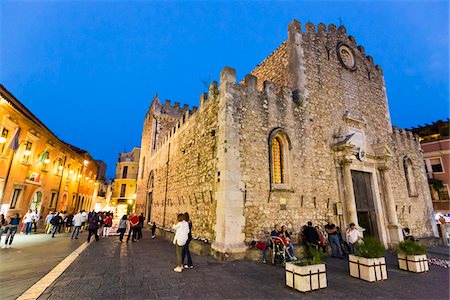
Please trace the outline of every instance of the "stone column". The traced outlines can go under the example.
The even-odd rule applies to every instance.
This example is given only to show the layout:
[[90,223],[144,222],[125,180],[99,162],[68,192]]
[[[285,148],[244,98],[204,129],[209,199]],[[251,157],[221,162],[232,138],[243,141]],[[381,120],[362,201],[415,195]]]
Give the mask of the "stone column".
[[216,223],[214,227],[215,233],[215,240],[212,244],[212,248],[215,252],[214,255],[220,259],[241,259],[245,258],[246,246],[244,243],[245,236],[243,230],[245,225],[243,195],[243,185],[240,164],[239,139],[239,122],[237,116],[237,107],[236,100],[238,96],[238,91],[236,87],[236,77],[235,70],[225,66],[221,73],[218,103],[218,125],[217,140],[218,144],[217,153],[217,189],[215,194],[217,203],[216,214]]
[[402,231],[398,223],[398,218],[396,210],[394,197],[392,192],[391,181],[389,170],[386,166],[383,166],[378,168],[382,178],[384,187],[387,207],[388,219],[389,223],[388,226],[388,230],[391,244],[396,244],[401,241],[403,241],[403,236]]
[[348,219],[348,223],[354,223],[359,228],[358,222],[356,205],[353,187],[350,165],[353,162],[349,159],[342,159],[340,162],[342,170],[343,176],[343,180],[345,191],[345,203],[346,211]]

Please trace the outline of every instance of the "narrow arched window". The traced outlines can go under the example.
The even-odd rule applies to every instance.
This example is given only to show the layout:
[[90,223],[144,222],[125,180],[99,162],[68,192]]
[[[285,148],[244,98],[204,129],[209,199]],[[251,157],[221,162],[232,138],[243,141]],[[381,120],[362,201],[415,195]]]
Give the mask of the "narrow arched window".
[[269,149],[270,171],[271,187],[275,189],[286,189],[290,188],[290,148],[291,148],[289,139],[285,132],[278,128],[273,130],[269,137]]
[[403,164],[406,182],[407,184],[408,195],[411,197],[418,196],[415,179],[413,165],[411,159],[407,156],[405,156],[403,160]]
[[279,184],[283,183],[283,171],[282,150],[282,146],[279,139],[275,138],[273,141],[272,146],[272,154],[273,182],[277,184]]

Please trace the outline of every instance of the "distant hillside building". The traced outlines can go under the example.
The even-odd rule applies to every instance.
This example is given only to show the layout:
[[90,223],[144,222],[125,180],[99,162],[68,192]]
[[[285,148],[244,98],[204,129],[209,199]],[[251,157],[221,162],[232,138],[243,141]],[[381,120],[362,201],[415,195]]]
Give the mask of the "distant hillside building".
[[189,212],[194,225],[193,235],[211,242],[211,248],[216,255],[228,258],[243,258],[247,248],[246,244],[252,240],[266,238],[275,224],[286,224],[295,241],[303,225],[310,220],[323,226],[328,219],[345,229],[352,222],[365,229],[364,234],[376,236],[386,244],[395,244],[403,239],[401,229],[408,226],[416,237],[432,237],[437,235],[437,228],[433,221],[432,205],[418,137],[413,136],[412,132],[392,127],[386,94],[386,87],[381,67],[375,66],[372,57],[366,55],[364,47],[357,46],[355,38],[347,35],[345,27],[307,24],[303,31],[299,22],[293,21],[288,26],[288,38],[271,54],[239,83],[234,69],[225,66],[220,75],[220,87],[215,81],[210,85],[208,93],[200,95],[200,108],[191,110],[177,103],[172,106],[168,100],[164,103],[155,97],[145,116],[141,144],[140,172],[138,177],[137,210],[145,212],[148,219],[165,228],[170,228],[179,212]]
[[117,214],[120,216],[125,213],[132,211],[135,207],[136,195],[136,182],[138,174],[140,152],[140,148],[134,147],[131,152],[119,153],[118,161],[116,165],[116,173],[113,185],[113,191],[110,205],[117,207]]
[[450,214],[449,190],[450,184],[450,148],[449,125],[449,118],[445,121],[440,120],[430,125],[421,126],[411,129],[412,132],[420,136],[421,144],[426,170],[426,172],[430,186],[431,195],[435,212],[438,213]]

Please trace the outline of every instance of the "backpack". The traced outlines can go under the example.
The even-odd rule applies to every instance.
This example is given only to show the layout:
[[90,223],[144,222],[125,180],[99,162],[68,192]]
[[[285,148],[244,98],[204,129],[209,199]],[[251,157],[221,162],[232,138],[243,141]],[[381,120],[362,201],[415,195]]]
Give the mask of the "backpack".
[[53,225],[58,225],[58,219],[55,215],[50,221],[50,224]]

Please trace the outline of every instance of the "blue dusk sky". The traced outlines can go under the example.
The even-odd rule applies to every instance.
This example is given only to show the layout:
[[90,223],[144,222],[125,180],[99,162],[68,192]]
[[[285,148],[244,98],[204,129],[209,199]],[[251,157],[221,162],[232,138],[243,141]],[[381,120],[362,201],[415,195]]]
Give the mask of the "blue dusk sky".
[[449,113],[449,1],[255,1],[204,1],[16,1],[0,1],[0,82],[63,140],[89,151],[94,158],[104,160],[108,164],[107,176],[113,177],[118,153],[139,145],[144,116],[155,92],[162,98],[197,106],[200,93],[206,90],[204,82],[218,80],[221,69],[226,65],[237,69],[238,81],[242,78],[287,38],[287,24],[297,18],[303,25],[307,22],[339,25],[341,19],[349,35],[355,36],[357,43],[364,46],[367,54],[373,56],[375,63],[383,67],[393,125],[406,128],[447,118]]

